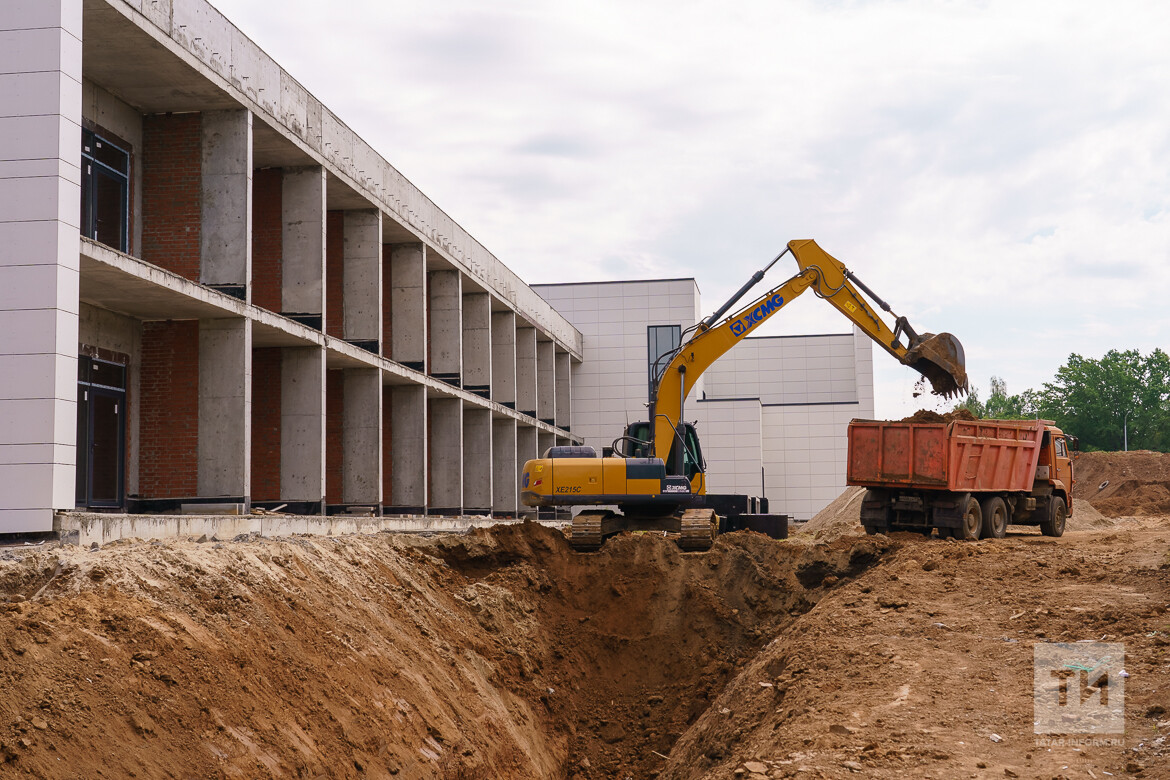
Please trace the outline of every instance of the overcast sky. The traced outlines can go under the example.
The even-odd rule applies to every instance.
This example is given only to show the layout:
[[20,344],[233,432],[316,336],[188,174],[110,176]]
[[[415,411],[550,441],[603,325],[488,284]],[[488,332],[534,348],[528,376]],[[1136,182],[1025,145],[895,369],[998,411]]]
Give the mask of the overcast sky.
[[[952,331],[966,347],[968,371],[985,398],[990,375],[1003,376],[1011,393],[1049,381],[1071,352],[1099,358],[1106,350],[1170,346],[1170,3],[997,0],[707,3],[678,0],[503,1],[287,0],[277,5],[249,0],[211,0],[222,12],[493,253],[529,283],[694,275],[710,312],[792,238],[815,238],[921,331]],[[910,395],[917,376],[875,348],[876,410],[880,417],[903,417],[924,404]],[[768,333],[844,332],[847,324],[833,308],[808,294],[773,318]],[[786,257],[769,278],[777,284],[796,269]]]

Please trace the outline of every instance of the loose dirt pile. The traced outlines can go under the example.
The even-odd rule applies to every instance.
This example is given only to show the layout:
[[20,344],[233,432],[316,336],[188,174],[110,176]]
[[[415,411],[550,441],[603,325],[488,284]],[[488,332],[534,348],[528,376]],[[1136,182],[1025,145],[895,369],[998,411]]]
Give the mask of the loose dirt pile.
[[683,555],[672,542],[653,535],[622,536],[595,554],[575,554],[555,530],[529,524],[430,539],[391,535],[273,540],[246,537],[228,543],[119,543],[94,552],[70,548],[0,557],[0,767],[39,777],[434,777],[471,778],[646,777],[663,767],[664,756],[745,662],[834,586],[874,565],[891,543],[886,540],[845,540],[827,546],[789,545],[746,532],[722,537],[710,553]]
[[963,408],[946,413],[940,413],[929,410],[920,410],[908,417],[904,418],[899,422],[910,423],[940,423],[951,422],[956,420],[973,421],[980,419],[967,409]]
[[[48,778],[710,778],[749,778],[1096,776],[1145,770],[1145,777],[1166,776],[1170,630],[1170,525],[1163,520],[1126,520],[1123,528],[1056,539],[1020,537],[965,544],[914,536],[777,541],[746,532],[724,536],[709,553],[685,553],[655,534],[623,535],[593,554],[573,554],[559,532],[529,524],[430,539],[398,535],[270,540],[247,537],[228,543],[121,543],[90,552],[71,548],[0,554],[0,774]],[[1125,642],[1127,731],[1123,746],[1039,746],[1032,732],[1032,643],[1083,639]]]
[[1114,517],[1160,515],[1170,514],[1170,455],[1147,451],[1082,453],[1076,462],[1077,485],[1073,492],[1074,497],[1088,500],[1105,516]]

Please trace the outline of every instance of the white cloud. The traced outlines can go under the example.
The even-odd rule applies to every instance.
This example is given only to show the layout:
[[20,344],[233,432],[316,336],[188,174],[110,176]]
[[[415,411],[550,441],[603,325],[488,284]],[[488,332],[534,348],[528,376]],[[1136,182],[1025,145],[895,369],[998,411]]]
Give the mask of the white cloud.
[[[746,2],[725,6],[694,2],[469,2],[284,2],[279,11],[245,0],[217,0],[216,5],[497,256],[529,282],[695,275],[711,310],[792,238],[815,238],[921,329],[954,332],[966,346],[972,379],[985,390],[991,374],[1005,377],[1012,392],[1046,381],[1071,352],[1098,356],[1108,349],[1170,345],[1170,216],[1170,6],[1160,2],[926,2]],[[772,331],[794,333],[845,329],[837,313],[808,295],[770,323]],[[914,374],[878,354],[875,360],[879,414],[894,414],[910,403]],[[774,270],[775,282],[796,268]]]

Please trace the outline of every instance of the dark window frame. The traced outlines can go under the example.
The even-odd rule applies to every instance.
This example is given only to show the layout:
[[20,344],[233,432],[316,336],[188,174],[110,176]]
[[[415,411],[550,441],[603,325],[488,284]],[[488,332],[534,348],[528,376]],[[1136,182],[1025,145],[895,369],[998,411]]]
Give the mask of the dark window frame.
[[[81,234],[124,253],[129,251],[130,203],[130,182],[131,153],[129,149],[92,129],[82,128],[81,168],[82,190],[81,205]],[[103,198],[99,196],[99,190],[103,182],[113,182],[119,191],[117,238],[115,242],[107,241],[108,231],[98,231],[99,215]]]
[[[75,490],[75,506],[96,509],[122,509],[126,499],[125,470],[128,411],[126,406],[128,377],[128,366],[122,363],[95,358],[89,355],[80,355],[78,374],[78,431]],[[115,453],[113,462],[115,491],[112,497],[94,497],[95,477],[92,450],[95,444],[95,426],[97,422],[94,407],[99,397],[114,401],[117,426]],[[108,369],[105,374],[98,373],[104,368]]]
[[[669,361],[663,361],[658,364],[658,370],[655,374],[655,363],[660,356],[676,351],[681,344],[681,325],[668,324],[664,325],[647,325],[647,345],[648,397],[652,397],[656,384]],[[663,342],[659,336],[665,332],[671,335]],[[668,343],[670,346],[663,348],[662,343]],[[658,346],[658,354],[654,354],[657,348]]]

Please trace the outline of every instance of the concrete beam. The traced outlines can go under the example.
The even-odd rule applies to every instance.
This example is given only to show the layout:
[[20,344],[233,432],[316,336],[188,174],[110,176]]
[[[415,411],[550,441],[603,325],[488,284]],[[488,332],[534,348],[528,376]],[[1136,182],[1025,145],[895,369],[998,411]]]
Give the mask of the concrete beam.
[[364,369],[348,369],[344,371],[344,392],[342,469],[343,473],[342,502],[348,504],[370,504],[376,506],[382,504],[382,392],[381,373],[377,368]]
[[517,402],[516,344],[516,317],[513,311],[492,312],[491,319],[491,399],[514,410]]
[[301,168],[287,168],[283,170],[282,189],[282,313],[301,315],[304,323],[323,330],[325,307],[326,180],[324,168],[316,166]]
[[392,388],[390,395],[392,482],[389,498],[384,499],[389,507],[398,510],[408,510],[413,513],[423,513],[427,504],[427,483],[428,477],[427,460],[427,411],[426,388],[420,385],[397,385]]
[[506,514],[515,514],[518,507],[518,487],[517,426],[516,420],[511,418],[500,418],[492,420],[492,490],[493,500],[492,507],[494,512]]
[[487,514],[493,509],[493,456],[492,437],[493,431],[492,414],[490,409],[466,405],[463,412],[463,506],[467,514]]
[[389,303],[389,312],[383,315],[391,317],[391,343],[389,349],[390,359],[420,371],[426,371],[427,340],[425,251],[422,244],[393,245],[390,254],[391,293]]
[[551,341],[537,341],[537,417],[542,421],[550,424],[554,424],[556,403],[555,392],[556,387],[555,378],[555,343]]
[[428,459],[430,475],[430,499],[427,512],[435,514],[461,514],[463,502],[463,437],[462,400],[455,398],[436,398],[429,401],[429,435]]
[[360,344],[381,355],[382,309],[381,212],[377,210],[351,210],[344,213],[344,268],[343,297],[345,302],[343,332],[346,340]]
[[247,301],[251,301],[252,227],[252,113],[244,109],[202,112],[201,207],[201,280],[205,285],[231,287],[231,292]]
[[427,274],[429,305],[429,325],[428,374],[461,387],[462,367],[462,296],[460,271],[450,270],[446,271],[432,271]]
[[492,344],[491,335],[492,317],[490,296],[486,293],[463,294],[462,339],[462,387],[484,397],[490,397],[492,378]]
[[281,365],[281,501],[323,503],[325,494],[325,404],[326,374],[325,349],[316,347],[283,348]]
[[557,351],[555,355],[555,425],[560,428],[568,430],[571,422],[571,356],[568,352]]
[[537,364],[537,336],[536,329],[530,326],[520,325],[516,328],[516,375],[517,379],[516,396],[516,410],[536,418],[538,409]]
[[27,1],[3,6],[0,23],[0,138],[0,290],[0,422],[0,533],[45,532],[53,529],[53,510],[74,507],[76,454],[77,344],[79,313],[79,225],[82,98],[82,0]]
[[246,319],[217,319],[199,321],[197,491],[200,497],[249,497],[251,492],[251,402],[252,322]]

